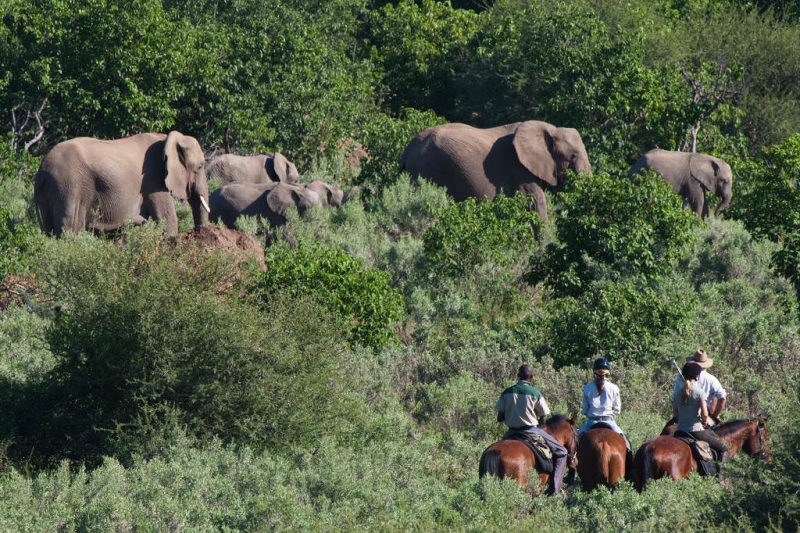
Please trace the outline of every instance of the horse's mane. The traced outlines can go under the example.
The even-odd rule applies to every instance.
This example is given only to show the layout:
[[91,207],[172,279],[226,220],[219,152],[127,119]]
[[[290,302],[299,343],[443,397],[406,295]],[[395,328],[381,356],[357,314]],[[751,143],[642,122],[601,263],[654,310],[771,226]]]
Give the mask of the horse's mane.
[[549,427],[569,420],[567,416],[563,414],[553,414],[546,422],[546,426]]
[[740,419],[727,422],[718,426],[714,428],[715,433],[720,437],[730,435],[735,433],[739,431],[744,427],[750,424],[756,422],[757,424],[757,419],[754,419]]

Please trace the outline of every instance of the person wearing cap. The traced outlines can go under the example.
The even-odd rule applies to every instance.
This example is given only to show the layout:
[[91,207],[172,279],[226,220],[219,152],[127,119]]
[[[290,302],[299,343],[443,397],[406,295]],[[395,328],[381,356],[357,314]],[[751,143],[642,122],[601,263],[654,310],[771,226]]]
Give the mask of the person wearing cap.
[[[727,394],[720,381],[707,370],[713,365],[713,359],[707,356],[706,352],[699,348],[693,355],[686,358],[686,362],[692,362],[696,363],[700,366],[702,371],[697,381],[698,386],[703,390],[707,399],[707,406],[710,418],[714,424],[720,423],[720,416],[727,402],[726,398]],[[674,383],[673,394],[682,389],[684,384],[682,378],[678,377]]]
[[566,469],[567,449],[563,446],[551,435],[538,427],[550,414],[550,410],[541,392],[531,385],[533,374],[533,367],[528,364],[524,364],[519,367],[517,376],[518,380],[514,385],[505,389],[496,404],[497,416],[497,421],[504,423],[511,429],[520,430],[540,435],[546,442],[552,453],[554,471],[550,478],[549,484],[546,495],[561,494],[564,474]]
[[698,384],[698,380],[703,371],[702,367],[694,361],[689,361],[683,366],[681,372],[683,383],[680,389],[673,393],[672,402],[672,409],[673,415],[678,421],[678,431],[683,431],[692,435],[695,439],[705,441],[717,452],[721,464],[727,457],[728,448],[711,429],[706,429],[710,416],[708,411],[706,394]]
[[631,462],[632,460],[632,445],[627,436],[616,423],[615,418],[621,411],[621,399],[618,386],[609,381],[611,370],[609,361],[605,358],[598,358],[593,363],[592,367],[594,376],[594,380],[586,384],[583,389],[581,412],[588,418],[578,430],[578,437],[598,423],[606,424],[614,431],[625,437]]

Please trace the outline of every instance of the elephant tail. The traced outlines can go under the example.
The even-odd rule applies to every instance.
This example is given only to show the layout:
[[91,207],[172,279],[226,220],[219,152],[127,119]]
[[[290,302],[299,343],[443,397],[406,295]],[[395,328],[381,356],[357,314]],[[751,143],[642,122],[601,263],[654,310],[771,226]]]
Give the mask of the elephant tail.
[[50,205],[47,183],[51,177],[49,173],[39,170],[34,177],[34,202],[37,219],[41,231],[47,234],[52,234],[54,230],[53,215]]

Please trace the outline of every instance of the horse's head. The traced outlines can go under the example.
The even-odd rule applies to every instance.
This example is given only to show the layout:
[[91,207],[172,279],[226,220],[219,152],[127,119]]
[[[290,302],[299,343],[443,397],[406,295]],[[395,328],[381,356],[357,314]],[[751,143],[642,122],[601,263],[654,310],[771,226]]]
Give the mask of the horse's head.
[[769,415],[760,414],[758,418],[751,419],[755,427],[753,432],[746,441],[743,446],[744,450],[751,455],[755,455],[767,462],[771,462],[772,458],[770,448],[769,434],[766,425],[766,421],[769,417]]
[[558,414],[551,417],[546,423],[545,431],[549,433],[567,449],[567,467],[572,468],[577,468],[577,445],[578,441],[576,425],[577,417],[577,413],[573,413],[570,419],[564,415]]

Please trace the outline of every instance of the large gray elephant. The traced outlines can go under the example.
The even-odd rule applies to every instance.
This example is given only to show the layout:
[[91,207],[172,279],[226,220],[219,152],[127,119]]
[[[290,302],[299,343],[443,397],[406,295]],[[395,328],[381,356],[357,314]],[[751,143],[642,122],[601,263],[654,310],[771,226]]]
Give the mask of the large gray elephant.
[[212,158],[206,165],[206,169],[209,179],[218,179],[222,184],[233,183],[263,183],[276,182],[294,184],[300,183],[300,176],[296,166],[283,155],[279,153],[267,153],[258,155],[244,156],[232,154],[225,154]]
[[210,198],[211,214],[211,220],[215,222],[221,220],[228,228],[235,229],[236,220],[242,215],[265,218],[274,226],[283,225],[286,221],[286,215],[290,209],[296,208],[301,215],[310,207],[323,205],[318,194],[301,186],[279,183],[254,184],[242,183],[234,183],[224,185],[212,193]]
[[591,172],[590,162],[579,132],[572,128],[560,128],[542,121],[527,121],[482,130],[465,124],[454,123],[428,128],[417,135],[407,146],[401,158],[401,167],[413,176],[421,176],[447,188],[448,193],[458,202],[469,197],[492,198],[499,194],[513,195],[518,191],[534,196],[537,210],[542,220],[548,219],[543,186],[560,186],[568,169],[578,172]]
[[733,178],[730,166],[723,160],[706,154],[670,151],[659,149],[654,149],[641,156],[628,172],[630,177],[641,171],[649,169],[657,171],[671,184],[674,190],[684,198],[684,206],[689,205],[694,213],[703,218],[708,217],[708,206],[705,196],[705,191],[714,191],[721,201],[715,211],[715,216],[719,217],[722,211],[730,205],[732,198],[732,186]]
[[314,191],[318,194],[323,206],[329,206],[338,207],[344,202],[344,191],[337,187],[320,180],[314,180],[304,185],[306,189]]
[[84,137],[72,139],[58,144],[44,158],[34,179],[34,198],[39,215],[41,229],[46,233],[59,236],[65,232],[77,232],[84,229],[106,231],[115,230],[129,220],[139,225],[149,218],[166,223],[166,234],[172,236],[178,233],[178,221],[173,197],[188,201],[197,227],[208,223],[208,194],[203,151],[195,138],[173,131],[168,134],[146,133],[115,140],[103,140]]

